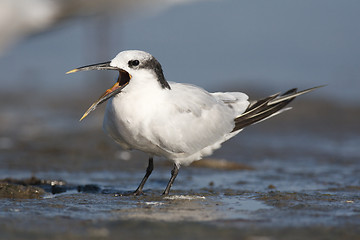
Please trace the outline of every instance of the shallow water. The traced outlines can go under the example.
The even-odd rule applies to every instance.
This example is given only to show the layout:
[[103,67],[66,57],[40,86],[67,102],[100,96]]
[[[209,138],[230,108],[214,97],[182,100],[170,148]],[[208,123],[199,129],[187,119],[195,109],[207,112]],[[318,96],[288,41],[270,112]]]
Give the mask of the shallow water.
[[[145,171],[147,160],[144,154],[136,152],[125,153],[103,134],[101,128],[101,110],[80,125],[77,121],[78,108],[68,108],[67,104],[55,111],[46,103],[40,104],[41,108],[49,111],[29,114],[27,118],[21,118],[12,106],[3,106],[0,166],[0,178],[24,179],[33,176],[41,179],[62,180],[62,186],[41,186],[48,192],[39,199],[21,199],[1,198],[0,230],[7,239],[53,237],[70,239],[85,238],[116,238],[119,233],[132,238],[140,238],[149,233],[160,238],[166,238],[175,232],[182,238],[189,237],[189,231],[197,238],[229,238],[265,236],[270,239],[316,239],[320,236],[330,239],[354,239],[359,236],[360,212],[360,152],[357,147],[360,140],[357,120],[360,112],[358,108],[344,109],[333,105],[331,109],[352,115],[341,119],[342,124],[338,125],[338,116],[331,111],[326,110],[330,103],[318,101],[311,104],[299,101],[294,104],[295,109],[266,122],[250,127],[228,142],[211,157],[216,160],[226,159],[228,163],[241,164],[236,170],[218,169],[205,161],[199,166],[182,167],[169,197],[160,196],[170,176],[171,164],[165,160],[155,160],[155,169],[145,186],[145,196],[134,197],[125,195],[136,188]],[[311,114],[303,115],[304,110]]]

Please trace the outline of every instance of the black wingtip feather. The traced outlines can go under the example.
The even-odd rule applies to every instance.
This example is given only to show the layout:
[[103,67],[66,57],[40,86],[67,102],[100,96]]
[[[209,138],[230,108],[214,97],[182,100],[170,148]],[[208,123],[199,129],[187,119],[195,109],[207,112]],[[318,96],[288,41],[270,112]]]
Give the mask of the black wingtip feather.
[[[235,123],[235,126],[232,132],[239,130],[247,126],[251,125],[260,121],[276,113],[282,109],[292,101],[294,100],[298,93],[296,87],[287,91],[279,97],[279,93],[266,98],[261,99],[250,105],[246,111],[241,115],[234,119]],[[280,98],[285,96],[289,96],[284,98],[284,101]],[[292,98],[291,95],[296,95]],[[272,101],[277,102],[273,104]],[[279,101],[275,101],[279,99]]]

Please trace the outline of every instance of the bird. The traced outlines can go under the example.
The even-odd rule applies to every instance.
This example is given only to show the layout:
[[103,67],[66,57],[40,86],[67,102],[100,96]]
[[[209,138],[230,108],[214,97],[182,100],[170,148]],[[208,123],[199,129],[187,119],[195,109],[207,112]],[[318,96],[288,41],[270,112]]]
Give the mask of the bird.
[[170,178],[162,195],[168,195],[181,166],[185,166],[212,154],[214,150],[220,148],[222,143],[235,136],[246,127],[265,120],[289,109],[287,105],[298,96],[312,91],[323,86],[314,87],[299,92],[295,87],[282,94],[278,93],[258,100],[250,100],[247,94],[240,92],[219,92],[211,93],[196,85],[167,81],[161,66],[157,59],[147,52],[138,50],[126,50],[119,53],[110,61],[84,66],[70,70],[66,74],[82,71],[95,70],[114,70],[120,72],[116,83],[102,94],[89,108],[80,119],[82,120],[99,105],[107,101],[103,123],[103,129],[111,138],[125,150],[140,150],[148,155],[148,164],[145,175],[136,190],[130,194],[137,195],[144,195],[143,188],[154,168],[153,157],[160,157],[165,158],[173,162]]

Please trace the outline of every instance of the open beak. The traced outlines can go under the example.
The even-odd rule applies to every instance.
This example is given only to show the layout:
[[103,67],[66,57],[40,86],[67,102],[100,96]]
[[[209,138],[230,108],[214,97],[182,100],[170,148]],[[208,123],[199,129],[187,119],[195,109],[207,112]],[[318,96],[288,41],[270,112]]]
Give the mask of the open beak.
[[80,121],[84,119],[89,113],[95,110],[97,106],[104,102],[113,96],[121,92],[121,91],[129,82],[131,78],[131,75],[126,71],[122,69],[116,67],[110,66],[110,62],[111,61],[107,62],[96,64],[89,65],[74,69],[67,72],[65,73],[67,74],[76,72],[80,71],[95,70],[115,70],[119,71],[119,76],[117,82],[110,88],[105,91],[98,100],[94,102],[84,114],[81,118]]

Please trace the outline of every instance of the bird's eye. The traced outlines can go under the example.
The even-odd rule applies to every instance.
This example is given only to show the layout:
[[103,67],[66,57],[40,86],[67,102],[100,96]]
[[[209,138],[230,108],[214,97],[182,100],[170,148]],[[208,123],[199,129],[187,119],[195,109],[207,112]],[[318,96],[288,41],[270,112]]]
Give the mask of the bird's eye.
[[134,67],[139,65],[140,64],[139,60],[130,60],[128,63],[129,67]]

